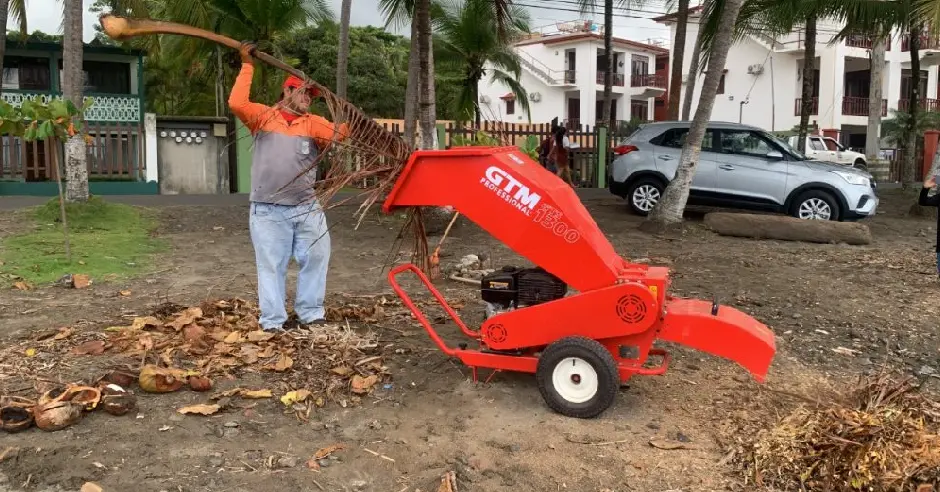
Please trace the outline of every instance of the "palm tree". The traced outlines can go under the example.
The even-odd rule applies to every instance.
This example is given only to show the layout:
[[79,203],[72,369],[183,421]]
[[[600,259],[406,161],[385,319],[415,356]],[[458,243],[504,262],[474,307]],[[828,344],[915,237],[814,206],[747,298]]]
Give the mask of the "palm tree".
[[518,7],[510,7],[509,22],[505,36],[498,35],[491,0],[457,0],[448,5],[435,9],[431,20],[439,36],[437,56],[441,64],[450,65],[457,72],[462,74],[461,91],[458,101],[458,114],[473,117],[477,128],[481,123],[481,115],[478,103],[479,97],[479,83],[489,70],[493,82],[500,82],[508,86],[526,114],[530,111],[526,90],[520,84],[521,67],[519,59],[511,43],[516,37],[529,32],[529,17],[526,11]]
[[[63,91],[65,98],[72,102],[78,108],[83,107],[83,91],[84,85],[82,24],[83,9],[81,0],[66,0],[64,8],[63,63]],[[88,176],[86,161],[86,145],[82,133],[78,131],[66,141],[66,156],[65,167],[66,189],[65,200],[72,202],[83,202],[89,199]]]
[[349,33],[351,10],[351,0],[342,0],[339,36],[339,42],[336,75],[336,94],[342,98],[346,99],[347,81],[347,70],[350,46],[349,37]]
[[[18,22],[19,26],[19,31],[24,37],[28,33],[25,13],[26,5],[26,0],[0,0],[0,21],[5,31],[8,19],[12,19]],[[2,65],[5,54],[5,42],[0,43],[0,68]]]
[[690,187],[696,169],[694,165],[698,160],[701,153],[701,146],[714,104],[719,84],[727,58],[728,52],[735,39],[735,27],[744,0],[723,0],[720,4],[717,0],[705,8],[708,17],[714,18],[722,27],[715,32],[707,64],[707,70],[695,115],[690,125],[689,132],[682,150],[675,177],[669,184],[652,212],[641,227],[646,230],[659,231],[669,229],[681,224],[684,210],[688,199]]
[[[667,119],[672,120],[679,120],[680,104],[679,96],[681,92],[684,60],[684,54],[689,11],[689,0],[678,0],[678,6],[676,30],[673,48],[673,53],[670,80],[669,94],[667,112]],[[691,90],[694,86],[686,89]]]
[[700,62],[702,46],[701,27],[697,32],[696,41],[694,46],[689,70],[686,81],[686,91],[684,95],[681,116],[681,120],[685,121],[689,120],[691,107],[693,99],[694,91],[700,66]]
[[883,75],[887,44],[891,39],[876,35],[871,37],[870,76],[868,125],[866,131],[866,143],[865,147],[866,161],[871,164],[878,159],[880,151],[880,129],[882,114]]
[[[602,115],[596,115],[597,121],[613,128],[616,115],[612,114],[613,101],[612,90],[613,74],[615,70],[615,65],[612,42],[614,0],[604,0],[604,47],[605,53],[604,86],[602,110]],[[580,11],[584,13],[596,13],[598,0],[578,0]],[[642,5],[643,0],[617,0],[617,7],[628,9],[633,5]]]

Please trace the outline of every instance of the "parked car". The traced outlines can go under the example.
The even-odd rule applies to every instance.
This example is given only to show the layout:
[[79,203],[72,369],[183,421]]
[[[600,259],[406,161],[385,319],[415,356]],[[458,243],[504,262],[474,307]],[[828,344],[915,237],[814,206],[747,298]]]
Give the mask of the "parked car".
[[[690,191],[689,204],[785,213],[803,219],[846,221],[873,216],[879,203],[874,180],[866,171],[811,159],[798,152],[784,141],[759,128],[735,123],[711,122],[707,129]],[[642,125],[629,137],[617,146],[608,181],[610,192],[626,199],[631,209],[638,214],[647,216],[662,195],[669,181],[674,178],[690,122],[654,122]]]
[[[808,135],[806,139],[806,150],[803,154],[812,159],[858,168],[863,170],[867,170],[867,162],[864,154],[847,149],[837,141],[830,137],[815,135]],[[787,143],[794,149],[798,149],[798,136],[791,136],[787,139]]]

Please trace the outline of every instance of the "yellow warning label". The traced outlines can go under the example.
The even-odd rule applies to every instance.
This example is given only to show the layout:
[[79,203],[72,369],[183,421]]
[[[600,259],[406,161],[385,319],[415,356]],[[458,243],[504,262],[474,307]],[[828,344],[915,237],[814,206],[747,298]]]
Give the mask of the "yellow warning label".
[[648,288],[650,291],[654,296],[654,297],[658,297],[658,287],[656,286],[648,286]]

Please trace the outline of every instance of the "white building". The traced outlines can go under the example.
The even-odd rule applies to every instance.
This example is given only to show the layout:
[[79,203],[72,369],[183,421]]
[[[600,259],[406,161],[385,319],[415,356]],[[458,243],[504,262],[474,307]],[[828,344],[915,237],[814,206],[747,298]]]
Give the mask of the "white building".
[[[741,122],[773,131],[788,131],[799,124],[804,42],[803,32],[794,32],[775,40],[759,36],[748,36],[732,46],[727,58],[724,75],[712,114],[711,120]],[[869,104],[868,99],[870,83],[869,38],[857,37],[830,45],[832,38],[843,27],[831,22],[820,21],[818,27],[816,51],[813,113],[809,123],[815,122],[820,130],[837,137],[845,146],[864,149]],[[906,94],[911,81],[910,60],[906,36],[895,33],[888,48],[883,76],[883,115],[891,116],[890,109],[907,108]],[[937,42],[925,38],[921,50],[921,97],[925,98],[924,108],[938,110],[937,62],[940,57]],[[688,73],[701,17],[701,7],[690,11],[683,64],[684,73]],[[675,34],[675,14],[654,19],[670,26],[670,46]],[[700,75],[696,83],[691,116],[695,110],[704,76]],[[683,81],[682,98],[687,89]]]
[[[554,118],[571,123],[594,125],[601,112],[604,82],[604,59],[603,36],[587,29],[583,32],[573,32],[548,35],[535,34],[514,46],[522,65],[521,84],[528,91],[532,124],[547,123]],[[613,39],[615,70],[613,76],[614,120],[629,120],[634,117],[644,120],[653,120],[658,97],[663,108],[666,86],[668,50],[660,47],[618,38]],[[488,75],[479,84],[480,106],[483,119],[517,123],[528,123],[529,119],[514,98],[509,88],[501,83],[492,81]],[[660,65],[657,71],[657,57]]]

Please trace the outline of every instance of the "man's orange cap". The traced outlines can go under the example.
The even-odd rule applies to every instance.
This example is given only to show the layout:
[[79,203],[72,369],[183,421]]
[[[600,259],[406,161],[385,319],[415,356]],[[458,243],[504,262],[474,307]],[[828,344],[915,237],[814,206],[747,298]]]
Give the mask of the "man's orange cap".
[[[303,87],[305,85],[303,80],[293,75],[289,75],[285,80],[283,84],[283,88],[291,88],[295,89]],[[312,86],[308,87],[308,91],[312,97],[317,97],[320,95],[319,90]]]

